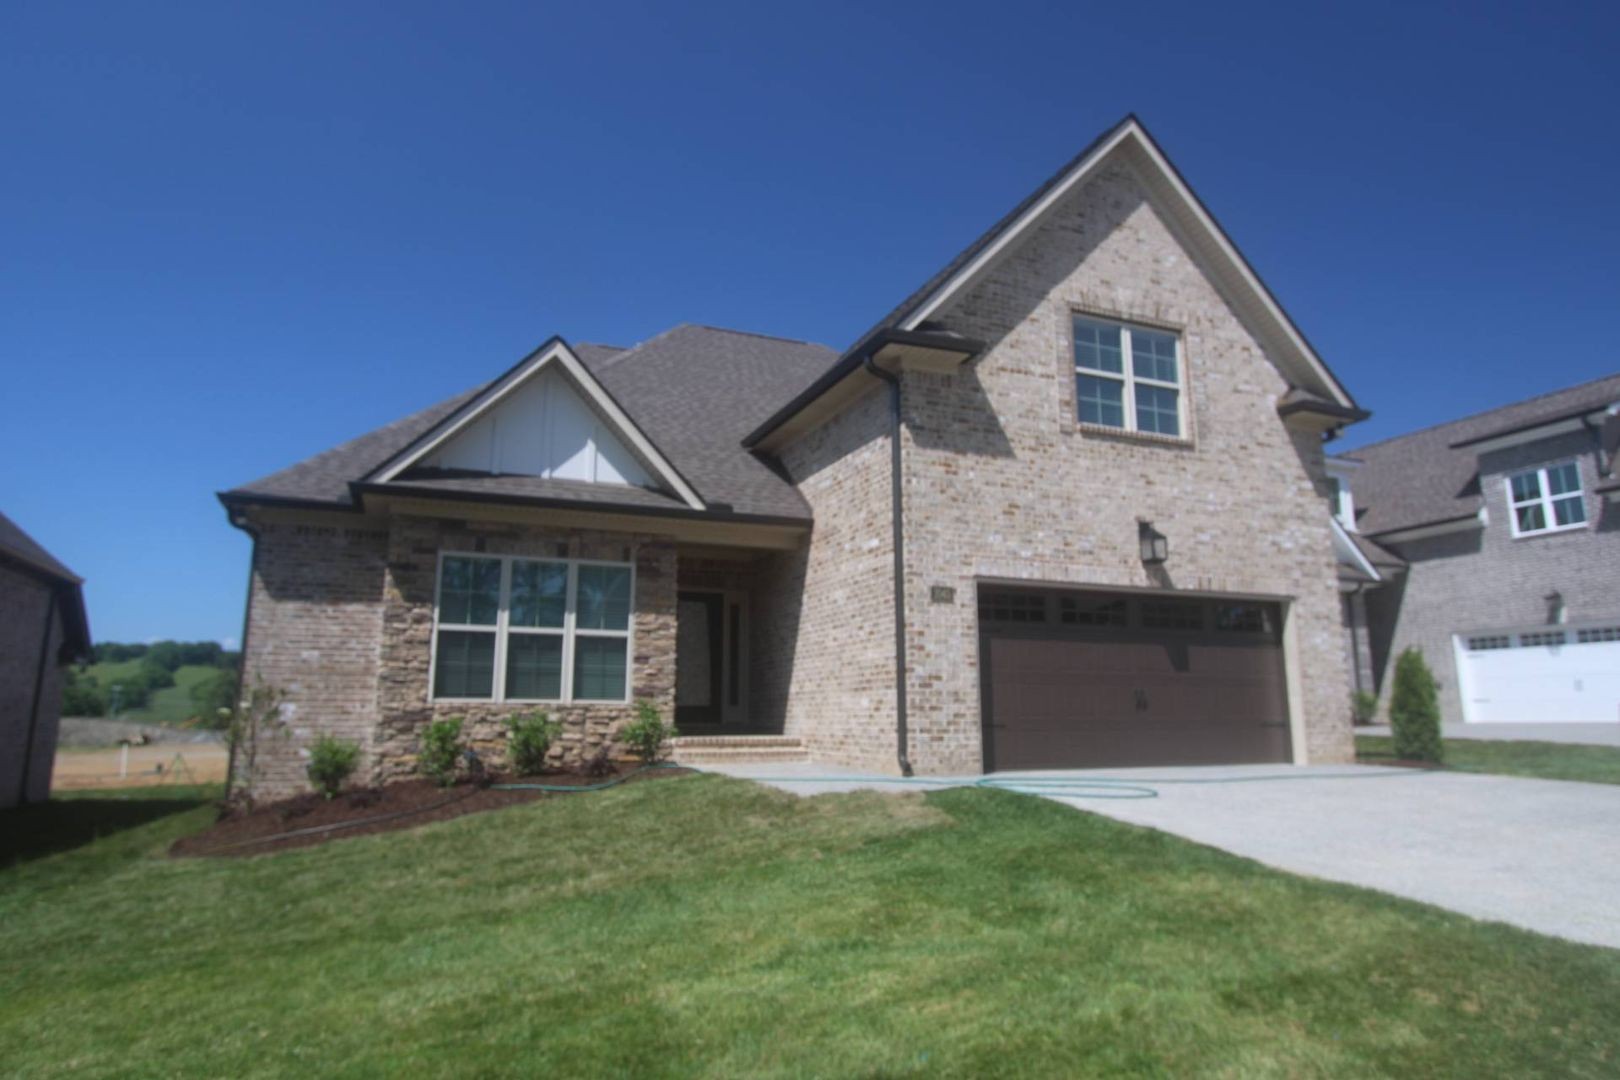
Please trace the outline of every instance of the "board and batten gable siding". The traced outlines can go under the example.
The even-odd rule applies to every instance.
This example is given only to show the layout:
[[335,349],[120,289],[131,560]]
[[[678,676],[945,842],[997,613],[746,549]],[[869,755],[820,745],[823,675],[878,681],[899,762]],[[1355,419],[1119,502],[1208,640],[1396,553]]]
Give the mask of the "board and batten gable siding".
[[[1090,586],[1181,589],[1288,599],[1304,748],[1313,763],[1352,759],[1346,662],[1322,448],[1316,435],[1290,432],[1276,415],[1276,401],[1288,386],[1261,346],[1174,237],[1129,168],[1116,163],[1072,193],[991,272],[938,315],[953,330],[989,343],[984,355],[953,375],[904,375],[906,544],[911,758],[922,772],[976,771],[982,764],[976,585],[981,580],[1025,580]],[[1188,440],[1170,441],[1080,430],[1076,414],[1071,318],[1076,312],[1179,329],[1185,370],[1182,415]],[[1139,555],[1138,518],[1148,519],[1170,539],[1170,559],[1162,571],[1149,572]]]
[[752,704],[761,722],[802,738],[816,760],[883,772],[897,772],[889,422],[887,395],[878,387],[828,421],[783,447],[780,461],[812,509],[815,525],[803,548],[773,556],[761,572],[763,602],[756,605],[755,640],[760,655]]
[[[55,590],[37,577],[0,562],[0,660],[0,809],[48,798],[56,743],[63,679],[62,667],[56,662],[65,637],[60,604],[52,621],[50,640],[46,642],[46,620],[55,601]],[[28,764],[27,792],[23,790],[24,757],[34,719],[36,683],[40,680],[41,647],[46,651],[31,758]]]
[[[1593,434],[1581,430],[1480,455],[1479,476],[1487,519],[1484,527],[1388,546],[1411,564],[1405,575],[1367,595],[1369,638],[1380,681],[1380,707],[1387,716],[1395,659],[1407,646],[1420,649],[1440,685],[1439,697],[1443,723],[1460,723],[1464,719],[1454,644],[1456,634],[1529,629],[1548,622],[1547,596],[1556,590],[1564,598],[1566,622],[1620,619],[1620,507],[1606,502],[1592,490],[1599,483]],[[1514,472],[1573,460],[1579,469],[1587,517],[1586,528],[1515,538],[1505,479]]]
[[528,379],[434,453],[424,463],[435,467],[489,473],[526,475],[609,484],[651,486],[651,480],[634,455],[616,436],[555,366]]

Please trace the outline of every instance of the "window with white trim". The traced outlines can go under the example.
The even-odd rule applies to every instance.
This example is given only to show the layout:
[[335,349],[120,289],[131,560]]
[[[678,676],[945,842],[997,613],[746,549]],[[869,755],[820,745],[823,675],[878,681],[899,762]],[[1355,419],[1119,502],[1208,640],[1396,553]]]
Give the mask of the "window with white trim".
[[627,701],[633,573],[631,564],[592,561],[446,553],[440,557],[431,683],[435,700],[535,701],[540,702]]
[[1179,336],[1174,333],[1076,315],[1073,320],[1073,334],[1078,416],[1080,423],[1134,432],[1182,437],[1182,367]]
[[1506,480],[1514,536],[1524,536],[1580,527],[1586,523],[1586,513],[1577,465],[1573,461],[1557,465],[1528,470],[1509,476]]

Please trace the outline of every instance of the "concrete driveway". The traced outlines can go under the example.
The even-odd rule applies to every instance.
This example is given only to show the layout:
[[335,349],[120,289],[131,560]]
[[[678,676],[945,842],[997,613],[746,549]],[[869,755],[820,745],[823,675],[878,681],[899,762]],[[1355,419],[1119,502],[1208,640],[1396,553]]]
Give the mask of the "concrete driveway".
[[[1039,795],[1123,821],[1156,828],[1288,871],[1371,888],[1575,941],[1620,948],[1620,786],[1361,766],[1236,766],[994,774],[994,784]],[[916,791],[920,786],[816,764],[738,765],[714,770],[763,782],[803,795],[860,789]],[[1088,777],[1153,791],[1158,797],[1098,798],[1069,786]],[[979,782],[976,778],[929,779],[924,788]],[[1101,788],[1091,795],[1126,794],[1130,789]]]

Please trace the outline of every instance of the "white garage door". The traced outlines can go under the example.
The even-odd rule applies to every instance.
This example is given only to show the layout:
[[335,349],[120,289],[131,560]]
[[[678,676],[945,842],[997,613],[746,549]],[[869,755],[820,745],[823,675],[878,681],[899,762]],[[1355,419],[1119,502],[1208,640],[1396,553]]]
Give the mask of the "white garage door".
[[1532,631],[1471,635],[1458,639],[1460,685],[1466,721],[1477,723],[1620,723],[1620,625],[1584,628],[1542,628]]

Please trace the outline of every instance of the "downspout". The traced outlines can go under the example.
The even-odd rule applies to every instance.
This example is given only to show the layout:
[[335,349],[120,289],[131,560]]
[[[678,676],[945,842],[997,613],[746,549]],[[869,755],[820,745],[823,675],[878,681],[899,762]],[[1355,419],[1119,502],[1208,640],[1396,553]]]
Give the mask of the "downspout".
[[[234,713],[242,707],[242,702],[248,658],[248,640],[253,592],[253,582],[256,569],[259,533],[242,519],[232,514],[229,518],[231,524],[249,535],[251,542],[249,571],[247,581],[242,628],[239,645],[238,679],[233,710],[233,725],[235,721]],[[230,742],[223,801],[229,802],[235,777],[238,739],[232,738]]]
[[863,366],[867,373],[888,384],[890,405],[891,479],[891,523],[892,533],[895,631],[897,760],[902,776],[909,777],[914,773],[908,754],[906,634],[904,566],[901,426],[902,422],[901,385],[899,376],[878,367],[869,352],[863,359]]
[[1365,588],[1365,583],[1359,583],[1349,595],[1351,643],[1352,647],[1352,664],[1356,693],[1362,693],[1364,689],[1360,661],[1360,633],[1357,616],[1356,601],[1362,598]]
[[19,796],[19,805],[29,802],[28,791],[31,780],[32,760],[36,739],[43,688],[43,682],[51,650],[50,646],[57,606],[60,601],[58,588],[53,585],[48,588],[49,600],[37,667],[29,725],[22,761]]

